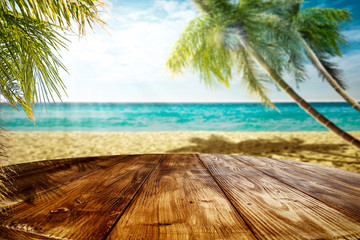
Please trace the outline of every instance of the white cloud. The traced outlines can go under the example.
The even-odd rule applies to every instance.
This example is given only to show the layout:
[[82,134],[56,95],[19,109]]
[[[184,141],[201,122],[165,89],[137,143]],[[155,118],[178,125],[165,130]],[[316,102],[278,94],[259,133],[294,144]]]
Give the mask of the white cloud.
[[[86,39],[73,38],[68,52],[64,53],[64,62],[69,69],[70,75],[67,79],[88,82],[96,82],[100,84],[107,82],[138,82],[169,81],[170,77],[165,71],[165,67],[166,59],[172,47],[188,20],[196,15],[189,2],[180,2],[159,0],[155,2],[155,6],[146,10],[132,11],[125,15],[115,16],[120,19],[120,23],[111,24],[108,31],[111,35],[102,30],[97,30],[96,33],[89,33]],[[167,15],[161,18],[154,14],[161,10],[165,11]],[[150,17],[153,21],[148,21]],[[142,18],[146,15],[146,19]]]
[[359,73],[360,65],[360,50],[355,50],[343,56],[343,58],[338,59],[338,61],[339,65],[344,72],[344,77],[346,82],[349,86],[349,91],[351,91],[354,98],[360,99],[360,77]]
[[198,15],[195,11],[191,3],[187,1],[182,2],[172,1],[160,0],[156,0],[154,5],[154,9],[157,10],[162,10],[166,12],[169,19],[179,19],[183,20],[188,21]]
[[352,29],[354,30],[349,30],[344,32],[344,34],[347,38],[348,41],[353,42],[360,42],[360,29]]

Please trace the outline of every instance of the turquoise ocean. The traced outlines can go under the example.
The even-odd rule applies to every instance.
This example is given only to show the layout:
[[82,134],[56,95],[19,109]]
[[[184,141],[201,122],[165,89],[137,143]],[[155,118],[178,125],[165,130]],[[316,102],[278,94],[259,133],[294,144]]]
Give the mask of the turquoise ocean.
[[[114,131],[132,132],[151,131],[275,131],[289,132],[296,131],[328,131],[294,103],[275,103],[280,111],[269,109],[258,103],[55,103],[57,104],[36,105],[34,113],[36,121],[34,122],[28,119],[23,111],[13,111],[5,106],[0,107],[5,111],[0,112],[0,122],[7,130],[14,131],[103,131],[107,132]],[[359,113],[346,103],[311,103],[316,109],[346,131],[360,131],[360,120]]]

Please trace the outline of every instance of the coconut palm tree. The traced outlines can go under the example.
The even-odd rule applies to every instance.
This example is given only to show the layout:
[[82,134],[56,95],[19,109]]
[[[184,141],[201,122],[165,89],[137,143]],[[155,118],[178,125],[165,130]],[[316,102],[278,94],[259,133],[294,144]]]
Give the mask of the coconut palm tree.
[[[180,73],[189,66],[194,72],[199,73],[201,80],[210,85],[217,81],[228,86],[234,75],[242,75],[242,82],[247,88],[250,93],[258,96],[267,106],[274,106],[267,96],[264,83],[273,81],[282,89],[302,108],[324,126],[354,146],[360,149],[360,141],[356,139],[338,127],[315,109],[301,97],[282,79],[281,74],[286,70],[290,70],[299,79],[303,78],[304,72],[301,55],[291,54],[298,44],[292,44],[292,39],[284,35],[282,41],[279,41],[278,31],[273,29],[286,28],[278,15],[273,14],[274,4],[258,0],[240,0],[236,3],[226,0],[210,1],[194,0],[196,6],[202,14],[191,21],[175,45],[166,65],[172,73]],[[290,47],[277,46],[282,43],[290,44]],[[262,74],[258,67],[262,69],[267,75]]]
[[66,39],[60,34],[66,32],[72,32],[74,29],[74,25],[78,27],[78,34],[85,35],[85,25],[92,27],[94,23],[104,25],[105,23],[100,19],[99,15],[105,5],[104,0],[10,0],[4,0],[0,2],[0,93],[10,105],[12,108],[16,108],[20,105],[29,117],[33,119],[32,109],[35,102],[53,100],[55,95],[60,98],[61,91],[65,91],[65,87],[59,76],[59,69],[67,70],[60,61],[59,49],[66,48]]
[[317,69],[322,77],[354,108],[360,112],[360,106],[356,100],[354,99],[345,91],[346,85],[342,79],[341,72],[337,65],[329,61],[329,57],[342,56],[340,46],[348,45],[345,38],[341,33],[341,25],[348,22],[351,18],[351,15],[349,11],[344,9],[322,8],[308,8],[301,11],[300,12],[302,0],[296,2],[277,0],[278,1],[282,1],[281,6],[275,9],[275,13],[286,19],[290,24],[285,32],[280,34],[286,34],[290,37],[297,38],[298,47],[295,49],[298,51],[304,53],[307,57]]
[[[0,0],[0,100],[2,95],[13,109],[23,108],[28,117],[33,119],[33,109],[34,103],[41,101],[47,101],[54,99],[54,95],[61,97],[61,91],[65,91],[65,87],[59,76],[59,69],[66,70],[65,66],[60,62],[59,50],[66,47],[66,39],[60,33],[71,33],[74,29],[74,25],[78,27],[78,31],[79,35],[84,35],[86,24],[92,28],[93,24],[98,24],[103,26],[105,23],[100,19],[99,15],[105,5],[104,0]],[[2,160],[7,158],[5,148],[1,138],[0,140],[0,177],[6,178],[1,169]],[[0,201],[3,197],[6,190],[5,186],[0,178]],[[4,128],[0,124],[0,137],[3,138]]]

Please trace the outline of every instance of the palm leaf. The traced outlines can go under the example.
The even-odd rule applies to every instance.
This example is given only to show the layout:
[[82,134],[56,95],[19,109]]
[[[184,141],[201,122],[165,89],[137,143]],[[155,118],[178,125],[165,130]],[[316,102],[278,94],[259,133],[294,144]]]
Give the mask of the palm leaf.
[[304,9],[299,16],[298,25],[299,23],[299,30],[301,34],[304,38],[314,50],[322,54],[326,53],[332,56],[341,56],[341,46],[346,46],[348,43],[345,38],[341,33],[340,25],[348,22],[351,18],[350,11],[342,9],[323,8],[312,8],[310,9]]
[[[336,63],[330,62],[328,57],[325,55],[320,54],[322,53],[317,53],[318,58],[319,60],[326,70],[341,87],[341,88],[345,89],[347,88],[347,84],[344,82],[343,77],[343,72]],[[324,81],[325,77],[321,71],[319,71],[319,76],[323,78]]]
[[96,23],[104,26],[105,22],[100,19],[100,14],[104,9],[107,4],[102,0],[26,0],[28,1],[20,0],[8,0],[0,2],[0,10],[5,11],[12,12],[15,17],[32,18],[54,23],[64,29],[71,29],[73,25],[72,20],[76,23],[78,27],[79,34],[85,34],[85,27],[87,23],[92,29],[92,23]]
[[237,65],[237,72],[242,75],[242,83],[243,87],[247,89],[247,90],[250,95],[254,95],[260,98],[263,103],[267,106],[278,109],[275,106],[267,96],[267,90],[263,83],[269,83],[267,76],[263,74],[257,69],[256,65],[246,52],[244,48],[241,48],[236,55],[238,64]]
[[260,98],[262,102],[271,107],[275,107],[266,95],[266,89],[263,84],[267,82],[267,77],[259,72],[256,68],[256,64],[248,57],[242,48],[233,32],[228,30],[232,23],[227,21],[223,21],[221,17],[216,16],[203,15],[191,21],[173,48],[168,60],[167,65],[168,69],[173,73],[181,73],[187,68],[191,68],[193,72],[199,74],[200,80],[204,81],[206,85],[210,87],[217,83],[221,83],[229,87],[229,82],[238,75],[242,75],[243,86],[248,89],[249,93]]
[[54,94],[60,98],[61,96],[61,90],[65,91],[65,87],[59,76],[58,68],[66,69],[60,61],[57,53],[60,49],[65,47],[65,38],[60,36],[56,27],[50,23],[32,18],[15,17],[11,12],[0,12],[0,51],[1,49],[0,60],[1,93],[9,102],[14,107],[17,103],[22,106],[27,114],[31,117],[29,110],[34,102],[54,99]]

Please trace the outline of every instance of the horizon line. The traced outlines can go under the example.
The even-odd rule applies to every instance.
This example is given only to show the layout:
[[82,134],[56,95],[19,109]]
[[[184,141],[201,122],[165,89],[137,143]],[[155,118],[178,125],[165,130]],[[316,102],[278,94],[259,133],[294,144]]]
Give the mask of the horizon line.
[[[177,101],[145,101],[118,101],[120,102],[112,101],[63,101],[60,101],[56,102],[39,102],[34,104],[52,104],[73,103],[114,103],[135,104],[152,104],[156,103],[165,104],[188,104],[197,103],[202,104],[227,103],[231,104],[238,103],[257,103],[262,104],[262,102],[258,101]],[[308,103],[347,103],[346,101],[336,100],[311,100],[313,101],[308,101]],[[274,103],[296,103],[295,101],[291,101],[280,100],[276,101],[271,101]],[[0,103],[7,103],[9,102],[4,101],[0,101]],[[360,100],[356,102],[360,103]]]
[[[121,101],[117,102],[113,101],[105,102],[107,101],[88,101],[90,102],[84,101],[66,101],[62,102],[44,102],[34,103],[37,104],[50,104],[79,103],[109,103],[130,104],[195,104],[217,104],[215,103],[224,104],[231,104],[252,103],[256,103],[263,104],[262,102],[254,101],[241,101],[237,102],[233,101],[215,101],[211,102],[203,101],[199,101],[189,102],[191,101],[186,102],[178,101],[180,102],[164,101],[155,101],[151,102],[143,101],[145,102],[139,101],[128,101],[130,102]],[[348,103],[345,101],[341,101],[329,100],[331,101],[325,100],[315,100],[313,101],[308,101],[308,103]],[[294,101],[271,101],[274,103],[297,103]]]

